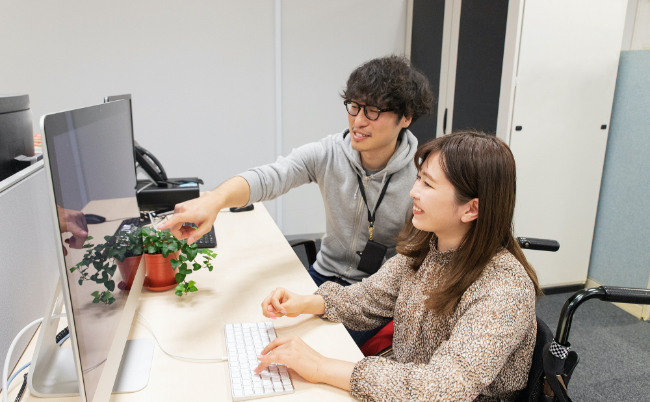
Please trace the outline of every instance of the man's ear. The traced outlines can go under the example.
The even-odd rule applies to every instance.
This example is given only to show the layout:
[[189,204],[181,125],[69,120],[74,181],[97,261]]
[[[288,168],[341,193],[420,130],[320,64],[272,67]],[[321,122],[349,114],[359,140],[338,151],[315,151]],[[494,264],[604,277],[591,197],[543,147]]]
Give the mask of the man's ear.
[[402,128],[408,128],[410,125],[412,121],[412,116],[403,116],[400,122],[402,124],[400,124]]
[[465,206],[465,210],[461,217],[461,221],[464,223],[468,223],[478,218],[479,202],[479,198],[474,198],[468,202]]

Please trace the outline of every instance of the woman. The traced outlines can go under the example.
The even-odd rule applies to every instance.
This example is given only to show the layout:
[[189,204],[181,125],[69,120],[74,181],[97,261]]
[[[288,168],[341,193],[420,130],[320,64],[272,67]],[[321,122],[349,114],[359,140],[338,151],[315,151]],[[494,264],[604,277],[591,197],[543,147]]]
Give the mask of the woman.
[[509,149],[499,138],[478,133],[464,132],[449,135],[430,141],[419,148],[414,158],[419,174],[410,194],[413,199],[413,216],[398,238],[398,255],[386,262],[376,274],[350,287],[343,287],[334,283],[323,284],[313,295],[297,295],[279,287],[261,304],[266,317],[317,314],[356,330],[368,330],[381,325],[394,317],[393,355],[389,358],[367,357],[356,363],[324,358],[298,338],[276,339],[262,351],[258,373],[271,363],[287,364],[308,381],[326,383],[348,390],[357,398],[366,401],[422,400],[451,401],[484,401],[513,400],[521,389],[525,388],[536,337],[535,300],[541,294],[534,269],[527,262],[512,233],[512,220],[515,204],[515,161]]

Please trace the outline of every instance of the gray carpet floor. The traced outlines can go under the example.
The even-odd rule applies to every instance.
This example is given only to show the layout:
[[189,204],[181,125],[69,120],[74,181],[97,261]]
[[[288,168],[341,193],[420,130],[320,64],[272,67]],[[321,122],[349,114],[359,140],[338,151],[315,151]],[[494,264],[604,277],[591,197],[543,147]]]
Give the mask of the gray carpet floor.
[[[597,402],[606,401],[643,402],[650,401],[650,322],[640,321],[628,313],[609,303],[596,300],[588,300],[577,309],[574,316],[569,337],[572,349],[576,351],[580,359],[569,385],[569,394],[573,401]],[[537,306],[537,314],[549,327],[554,334],[561,310],[565,302],[574,292],[544,296],[540,299]],[[294,250],[303,263],[307,268],[307,257],[302,247],[298,247]],[[320,247],[320,240],[316,240],[318,250]]]

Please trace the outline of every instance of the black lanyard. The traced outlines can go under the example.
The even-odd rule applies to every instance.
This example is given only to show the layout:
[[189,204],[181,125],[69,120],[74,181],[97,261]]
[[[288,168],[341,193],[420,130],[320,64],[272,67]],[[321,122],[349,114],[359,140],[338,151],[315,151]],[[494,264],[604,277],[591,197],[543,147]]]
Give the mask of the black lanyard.
[[368,225],[369,233],[369,240],[373,240],[374,222],[377,211],[385,194],[388,185],[392,174],[388,177],[376,203],[374,212],[371,213],[367,201],[364,188],[361,177],[357,174],[358,181],[361,194],[366,205],[368,213],[368,217],[369,227]]

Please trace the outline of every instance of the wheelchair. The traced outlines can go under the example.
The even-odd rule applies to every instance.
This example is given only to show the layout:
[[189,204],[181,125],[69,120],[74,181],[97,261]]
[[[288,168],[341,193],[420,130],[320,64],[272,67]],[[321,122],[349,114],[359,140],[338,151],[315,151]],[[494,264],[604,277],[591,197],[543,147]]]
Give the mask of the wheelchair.
[[[580,290],[574,294],[565,302],[560,315],[555,336],[544,321],[537,317],[537,327],[536,342],[526,387],[520,392],[515,402],[572,402],[568,392],[568,386],[572,375],[579,361],[577,353],[569,349],[570,345],[568,340],[574,313],[581,304],[591,299],[611,302],[650,305],[650,289],[606,286]],[[393,327],[391,322],[360,348],[365,355],[389,356],[392,351],[392,343]],[[518,242],[522,249],[556,252],[560,246],[558,242],[553,240],[519,237]],[[309,266],[316,261],[316,249],[314,240],[301,240],[290,241],[291,247],[304,246],[308,257]]]

